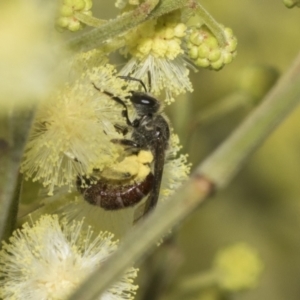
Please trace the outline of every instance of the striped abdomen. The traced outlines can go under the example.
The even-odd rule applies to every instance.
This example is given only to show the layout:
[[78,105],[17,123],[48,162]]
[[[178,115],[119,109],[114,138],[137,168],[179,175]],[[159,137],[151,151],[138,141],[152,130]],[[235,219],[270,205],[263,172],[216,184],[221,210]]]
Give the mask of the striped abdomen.
[[82,187],[82,181],[78,176],[77,181],[77,187],[79,191],[83,196],[86,201],[93,205],[99,206],[107,210],[115,210],[120,209],[134,205],[141,201],[144,197],[148,195],[152,188],[154,180],[154,175],[150,172],[144,180],[138,183],[130,184],[131,185],[118,182],[114,183],[112,181],[101,179],[87,187]]

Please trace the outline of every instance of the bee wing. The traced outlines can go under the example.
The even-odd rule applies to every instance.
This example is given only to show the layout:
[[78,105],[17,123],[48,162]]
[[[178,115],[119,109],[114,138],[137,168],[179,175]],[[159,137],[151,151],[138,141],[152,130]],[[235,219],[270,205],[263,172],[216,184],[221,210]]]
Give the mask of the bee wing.
[[131,179],[133,176],[130,172],[122,171],[111,169],[106,169],[101,172],[101,177],[104,177],[105,179],[112,180],[117,180],[115,181],[121,180],[119,181],[127,180]]
[[152,209],[156,206],[158,200],[160,189],[162,178],[165,160],[165,153],[166,147],[165,142],[161,137],[157,139],[157,141],[154,153],[154,181],[153,188],[148,199],[148,206],[147,204],[145,213],[149,213],[147,212]]
[[159,136],[156,141],[155,146],[153,153],[154,157],[154,181],[151,192],[146,201],[145,205],[141,206],[139,206],[135,212],[134,219],[135,223],[146,214],[147,214],[156,206],[159,196],[160,189],[162,178],[165,160],[166,145],[165,141],[162,136]]

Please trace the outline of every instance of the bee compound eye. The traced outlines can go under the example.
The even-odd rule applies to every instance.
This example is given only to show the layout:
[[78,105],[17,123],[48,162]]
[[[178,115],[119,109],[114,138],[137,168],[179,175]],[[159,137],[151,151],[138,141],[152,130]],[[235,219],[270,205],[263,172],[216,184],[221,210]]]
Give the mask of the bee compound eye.
[[132,123],[133,128],[134,127],[138,127],[140,123],[138,119],[135,119]]
[[141,100],[140,98],[140,103],[147,106],[154,106],[156,102],[151,99],[142,98]]
[[152,107],[156,106],[158,101],[156,99],[145,93],[138,92],[134,92],[130,100],[133,104],[144,105],[142,106]]
[[159,101],[153,97],[145,93],[139,92],[135,92],[130,99],[130,100],[134,106],[139,116],[150,114],[154,114],[158,112],[160,105]]

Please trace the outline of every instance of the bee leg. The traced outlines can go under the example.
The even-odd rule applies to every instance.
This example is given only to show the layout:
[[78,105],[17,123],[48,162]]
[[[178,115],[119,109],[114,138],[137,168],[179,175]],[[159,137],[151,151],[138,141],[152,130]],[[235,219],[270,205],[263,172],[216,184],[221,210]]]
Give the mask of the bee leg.
[[122,134],[123,136],[127,134],[128,132],[128,128],[124,126],[117,124],[114,125],[114,126],[117,132]]
[[103,91],[99,88],[92,82],[93,85],[95,89],[109,96],[115,101],[122,105],[124,108],[124,110],[122,112],[122,116],[126,118],[127,125],[132,126],[132,124],[129,118],[128,113],[127,107],[125,102],[120,98],[116,96],[115,97],[112,93],[105,91]]
[[111,142],[117,144],[118,144],[132,148],[136,148],[138,149],[140,148],[139,144],[131,140],[127,139],[112,139]]
[[127,125],[132,126],[132,124],[129,118],[128,114],[128,110],[126,105],[124,101],[119,98],[120,97],[115,96],[109,92],[105,91],[102,92],[109,96],[115,101],[120,104],[124,107],[124,110],[122,111],[122,115],[126,120]]

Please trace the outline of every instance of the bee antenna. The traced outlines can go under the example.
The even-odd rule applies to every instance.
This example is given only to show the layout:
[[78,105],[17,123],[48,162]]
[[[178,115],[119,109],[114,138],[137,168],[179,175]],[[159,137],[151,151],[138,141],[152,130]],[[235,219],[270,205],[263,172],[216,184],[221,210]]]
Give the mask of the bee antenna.
[[141,79],[133,78],[135,77],[125,76],[117,76],[122,79],[130,81],[128,80],[130,80],[139,82],[143,87],[146,93],[148,92],[146,87],[144,83]]
[[151,75],[150,71],[147,72],[148,80],[149,92],[151,92],[152,84],[151,79]]

